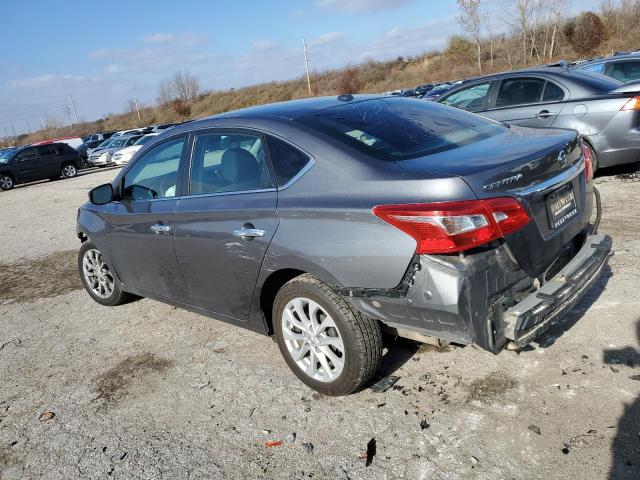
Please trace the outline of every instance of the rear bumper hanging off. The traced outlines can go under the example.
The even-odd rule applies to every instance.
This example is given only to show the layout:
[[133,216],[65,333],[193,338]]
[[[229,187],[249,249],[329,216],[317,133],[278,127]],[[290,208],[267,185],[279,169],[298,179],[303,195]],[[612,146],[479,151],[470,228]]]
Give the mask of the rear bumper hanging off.
[[612,238],[606,235],[589,235],[583,246],[569,263],[544,285],[504,312],[502,317],[504,324],[504,335],[521,347],[525,346],[573,307],[579,300],[596,282],[601,275],[612,253]]

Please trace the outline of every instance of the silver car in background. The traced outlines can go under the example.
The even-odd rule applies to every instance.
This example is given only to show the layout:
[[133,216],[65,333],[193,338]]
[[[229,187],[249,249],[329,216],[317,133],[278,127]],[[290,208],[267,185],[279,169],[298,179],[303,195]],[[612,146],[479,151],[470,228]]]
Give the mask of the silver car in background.
[[119,136],[114,136],[100,145],[89,153],[87,163],[91,166],[105,166],[114,163],[112,156],[118,151],[134,144],[143,135]]
[[573,129],[579,132],[591,154],[595,171],[599,167],[606,167],[640,161],[640,83],[624,83],[609,77],[587,71],[557,67],[542,67],[474,78],[449,91],[435,100],[442,104],[464,109],[507,124],[534,127],[552,127]]

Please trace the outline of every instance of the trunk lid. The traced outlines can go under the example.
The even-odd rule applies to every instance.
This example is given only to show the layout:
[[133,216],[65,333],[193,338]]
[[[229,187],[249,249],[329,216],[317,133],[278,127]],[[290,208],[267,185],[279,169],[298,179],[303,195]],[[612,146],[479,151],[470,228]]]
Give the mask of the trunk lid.
[[551,129],[535,129],[512,126],[502,133],[475,143],[428,156],[398,161],[398,166],[408,172],[459,175],[480,199],[509,196],[518,198],[527,210],[532,220],[527,227],[510,235],[505,239],[521,268],[537,276],[544,272],[554,260],[569,248],[576,236],[584,230],[590,218],[592,206],[591,185],[586,185],[582,155],[577,132],[571,130]]

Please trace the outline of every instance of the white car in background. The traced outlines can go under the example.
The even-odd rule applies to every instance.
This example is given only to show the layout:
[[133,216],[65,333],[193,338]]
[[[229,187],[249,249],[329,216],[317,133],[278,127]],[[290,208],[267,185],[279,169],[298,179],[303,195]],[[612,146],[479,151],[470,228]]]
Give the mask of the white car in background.
[[150,141],[155,137],[159,135],[159,133],[152,133],[143,136],[136,141],[133,145],[123,148],[117,151],[113,156],[112,161],[117,165],[123,165],[129,162],[133,156],[137,151],[141,149],[144,144]]

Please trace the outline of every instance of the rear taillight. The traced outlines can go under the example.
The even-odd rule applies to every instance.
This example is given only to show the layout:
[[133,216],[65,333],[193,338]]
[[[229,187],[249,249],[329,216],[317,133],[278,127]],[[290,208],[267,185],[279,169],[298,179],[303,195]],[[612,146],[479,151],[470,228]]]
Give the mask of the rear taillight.
[[514,232],[526,226],[531,219],[519,201],[510,197],[490,198],[492,199],[421,204],[389,205],[377,206],[373,208],[374,215],[395,226],[415,239],[417,243],[416,254],[432,254],[460,252],[485,244]]
[[637,96],[632,98],[625,103],[621,109],[621,111],[640,110],[640,96]]
[[593,166],[591,156],[591,149],[582,143],[581,142],[581,147],[584,158],[585,164],[585,171],[586,181],[589,182],[593,180]]

